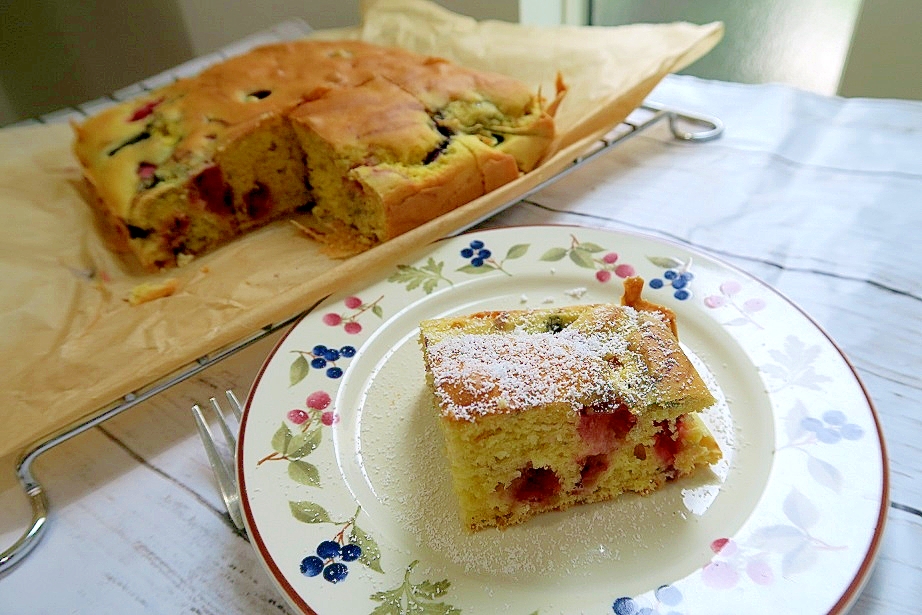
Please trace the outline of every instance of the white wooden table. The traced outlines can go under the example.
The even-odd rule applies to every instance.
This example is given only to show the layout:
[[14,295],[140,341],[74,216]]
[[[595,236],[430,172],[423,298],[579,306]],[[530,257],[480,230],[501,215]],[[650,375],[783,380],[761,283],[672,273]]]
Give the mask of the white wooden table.
[[[662,126],[633,138],[483,225],[562,223],[639,231],[675,240],[714,254],[768,282],[808,312],[835,339],[857,369],[876,406],[885,433],[890,460],[891,506],[878,563],[852,612],[891,615],[919,613],[922,605],[922,388],[922,102],[846,100],[818,97],[779,86],[746,86],[670,76],[650,98],[675,108],[715,115],[727,124],[723,138],[707,144],[680,143]],[[40,456],[33,469],[50,493],[52,512],[47,533],[36,549],[0,583],[0,613],[260,613],[289,612],[246,539],[234,530],[224,510],[189,411],[190,405],[231,387],[244,394],[277,337],[277,333],[187,381]],[[9,467],[0,477],[0,546],[5,548],[19,537],[31,513]]]

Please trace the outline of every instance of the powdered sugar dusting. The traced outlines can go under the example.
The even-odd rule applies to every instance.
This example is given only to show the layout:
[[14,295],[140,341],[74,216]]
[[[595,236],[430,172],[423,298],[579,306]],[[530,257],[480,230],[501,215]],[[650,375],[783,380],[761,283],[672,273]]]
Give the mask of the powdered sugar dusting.
[[655,388],[655,380],[628,346],[627,333],[644,329],[634,309],[620,308],[621,317],[616,323],[610,318],[585,319],[577,326],[567,327],[558,332],[529,332],[522,328],[481,334],[465,333],[445,338],[428,346],[427,351],[435,389],[443,414],[466,420],[497,412],[513,412],[553,403],[565,403],[576,409],[595,403],[615,403],[616,399],[631,404],[644,398]]

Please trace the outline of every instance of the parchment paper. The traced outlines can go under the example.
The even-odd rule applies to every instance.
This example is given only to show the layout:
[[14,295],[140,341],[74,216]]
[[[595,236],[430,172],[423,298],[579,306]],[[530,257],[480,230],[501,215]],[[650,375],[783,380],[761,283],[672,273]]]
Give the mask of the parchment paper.
[[[60,429],[218,349],[301,312],[326,295],[380,275],[427,244],[477,220],[561,170],[590,143],[622,121],[666,74],[679,70],[710,50],[723,35],[721,23],[698,26],[685,23],[613,27],[528,27],[500,22],[476,22],[420,0],[383,0],[365,5],[362,25],[351,30],[319,32],[317,37],[354,37],[450,58],[468,66],[512,74],[553,98],[555,74],[560,71],[570,90],[557,115],[560,136],[555,153],[534,171],[488,195],[374,249],[345,260],[332,260],[287,222],[277,222],[174,271],[142,275],[106,249],[82,189],[80,170],[70,152],[72,134],[69,126],[53,125],[0,130],[0,279],[4,280],[0,301],[0,392],[0,458],[22,451]],[[137,284],[177,278],[179,290],[171,296],[132,307],[125,299]]]

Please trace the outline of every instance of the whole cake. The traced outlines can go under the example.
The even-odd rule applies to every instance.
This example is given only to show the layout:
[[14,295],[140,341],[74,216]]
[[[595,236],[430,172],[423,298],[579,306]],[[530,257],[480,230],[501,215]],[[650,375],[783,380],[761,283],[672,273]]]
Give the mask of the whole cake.
[[196,77],[180,80],[140,98],[111,107],[75,127],[74,151],[97,196],[97,204],[122,247],[131,251],[148,270],[173,266],[253,228],[299,211],[311,211],[308,227],[314,236],[343,253],[357,252],[394,237],[486,193],[533,169],[547,153],[554,135],[553,113],[565,88],[558,80],[558,96],[549,106],[525,85],[507,76],[470,70],[442,59],[356,41],[303,41],[264,46],[209,68]]
[[516,525],[541,512],[610,499],[626,491],[645,494],[722,458],[720,448],[697,413],[716,401],[682,350],[661,313],[626,306],[598,304],[549,309],[486,312],[421,322],[421,338],[427,375],[437,405],[463,524],[469,530]]

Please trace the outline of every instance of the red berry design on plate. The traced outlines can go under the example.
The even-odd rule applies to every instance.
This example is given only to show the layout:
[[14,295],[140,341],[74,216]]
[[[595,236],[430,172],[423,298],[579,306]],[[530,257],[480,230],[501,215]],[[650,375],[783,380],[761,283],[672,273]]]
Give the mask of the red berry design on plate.
[[728,589],[734,587],[737,583],[739,579],[739,574],[735,568],[729,563],[725,561],[715,560],[705,566],[702,571],[702,579],[707,586],[717,589]]
[[736,552],[737,548],[736,544],[728,538],[719,538],[712,541],[710,546],[712,551],[715,553],[722,553],[723,555],[730,556]]
[[323,425],[327,426],[331,426],[339,422],[339,415],[331,411],[327,411],[322,413],[321,417],[321,421]]
[[324,323],[329,326],[338,326],[342,322],[342,318],[339,314],[330,312],[324,315],[322,319]]
[[351,310],[352,313],[347,312],[343,313],[329,312],[322,317],[322,321],[329,326],[338,326],[342,325],[345,332],[349,334],[359,334],[363,329],[358,320],[365,313],[370,311],[380,318],[383,317],[383,310],[379,304],[383,297],[380,297],[373,302],[366,304],[359,296],[349,296],[343,300],[343,304],[347,310]]
[[300,425],[309,419],[309,414],[305,410],[301,409],[294,409],[288,412],[287,417],[289,421],[296,425]]
[[611,280],[613,275],[623,278],[629,277],[635,273],[634,267],[626,263],[616,265],[620,257],[618,253],[591,242],[582,242],[575,235],[571,235],[571,243],[569,247],[555,247],[548,250],[540,257],[540,261],[554,262],[567,258],[579,267],[595,270],[595,277],[598,282],[605,283]]
[[324,391],[317,391],[308,395],[306,402],[307,407],[316,410],[324,410],[329,406],[332,400],[329,394]]
[[738,303],[736,296],[743,291],[742,285],[734,280],[728,280],[719,285],[719,294],[707,296],[704,300],[705,306],[712,309],[727,307],[733,308],[740,315],[724,324],[731,325],[740,325],[753,324],[759,326],[752,315],[764,309],[767,305],[764,299],[760,297],[753,297]]

